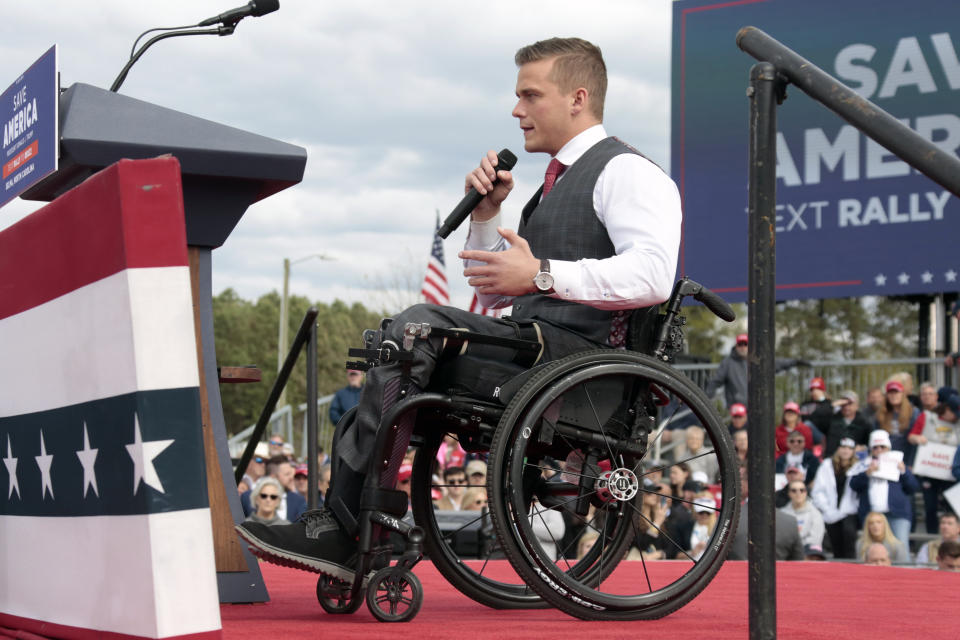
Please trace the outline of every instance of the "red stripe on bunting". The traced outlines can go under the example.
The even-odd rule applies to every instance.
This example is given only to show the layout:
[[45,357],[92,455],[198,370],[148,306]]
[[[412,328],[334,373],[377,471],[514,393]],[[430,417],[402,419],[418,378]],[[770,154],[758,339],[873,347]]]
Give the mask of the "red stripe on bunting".
[[186,234],[179,161],[174,157],[144,160],[121,160],[0,233],[0,319],[22,312],[128,268],[187,266]]

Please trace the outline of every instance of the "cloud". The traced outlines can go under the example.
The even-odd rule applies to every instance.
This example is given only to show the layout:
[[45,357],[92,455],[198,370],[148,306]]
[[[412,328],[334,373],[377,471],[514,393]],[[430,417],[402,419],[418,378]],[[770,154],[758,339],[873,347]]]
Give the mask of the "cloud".
[[[307,148],[308,160],[302,183],[251,206],[223,247],[214,250],[214,292],[230,287],[249,300],[282,286],[282,262],[322,253],[332,260],[307,259],[292,268],[291,292],[318,300],[372,301],[383,283],[422,278],[437,213],[444,218],[462,196],[464,176],[487,149],[511,148],[521,158],[514,172],[517,184],[504,208],[504,225],[516,226],[522,206],[540,182],[547,158],[520,153],[523,142],[511,111],[515,101],[513,52],[519,47],[544,37],[578,35],[602,46],[610,74],[606,121],[610,132],[625,139],[666,168],[669,157],[670,0],[608,0],[588,6],[570,0],[490,1],[479,4],[370,0],[356,4],[283,0],[277,13],[243,20],[232,36],[175,38],[156,43],[133,68],[121,91],[126,95]],[[67,0],[41,0],[4,7],[5,32],[0,49],[8,74],[27,67],[53,42],[59,43],[62,84],[85,82],[107,88],[126,60],[135,36],[149,27],[189,24],[231,8],[225,0],[168,0],[163,3],[134,3],[118,0],[78,3]],[[448,273],[456,304],[466,305],[470,297],[456,255],[467,233],[461,228],[446,241]],[[0,210],[0,229],[36,208],[36,203],[15,202]]]

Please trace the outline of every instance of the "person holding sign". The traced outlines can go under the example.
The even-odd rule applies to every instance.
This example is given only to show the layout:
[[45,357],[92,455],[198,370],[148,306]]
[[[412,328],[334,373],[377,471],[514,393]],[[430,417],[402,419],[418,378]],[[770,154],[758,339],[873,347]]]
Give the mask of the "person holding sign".
[[869,439],[870,454],[865,467],[851,478],[850,486],[859,496],[859,515],[862,521],[871,512],[883,513],[886,517],[895,537],[903,543],[905,547],[909,544],[909,536],[913,518],[912,495],[920,488],[916,478],[904,464],[902,451],[891,451],[890,435],[884,430],[878,429],[871,433]]
[[925,410],[917,419],[908,437],[909,444],[917,446],[913,469],[918,476],[923,476],[922,485],[925,513],[925,526],[928,533],[936,530],[938,525],[939,501],[941,494],[955,482],[950,467],[960,441],[960,425],[957,418],[960,413],[960,396],[951,395],[936,406],[935,411]]

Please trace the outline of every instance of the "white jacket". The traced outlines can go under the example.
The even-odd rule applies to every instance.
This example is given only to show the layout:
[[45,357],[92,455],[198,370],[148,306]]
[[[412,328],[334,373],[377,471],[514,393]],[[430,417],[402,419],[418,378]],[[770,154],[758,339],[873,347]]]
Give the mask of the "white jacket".
[[850,471],[857,469],[859,465],[855,463],[848,472],[845,482],[844,495],[838,507],[838,491],[831,458],[826,458],[820,465],[815,476],[811,493],[811,499],[814,505],[820,512],[825,523],[832,524],[841,520],[846,516],[858,513],[859,499],[856,493],[849,486],[851,476]]

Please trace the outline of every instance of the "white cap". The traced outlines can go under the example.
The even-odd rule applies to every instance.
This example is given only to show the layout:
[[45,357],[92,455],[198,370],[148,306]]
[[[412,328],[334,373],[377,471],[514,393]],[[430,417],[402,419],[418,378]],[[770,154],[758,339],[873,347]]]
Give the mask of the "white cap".
[[891,448],[891,441],[888,432],[881,429],[872,431],[869,437],[869,446],[871,449],[875,446],[882,445]]

